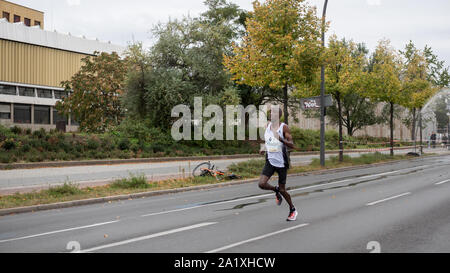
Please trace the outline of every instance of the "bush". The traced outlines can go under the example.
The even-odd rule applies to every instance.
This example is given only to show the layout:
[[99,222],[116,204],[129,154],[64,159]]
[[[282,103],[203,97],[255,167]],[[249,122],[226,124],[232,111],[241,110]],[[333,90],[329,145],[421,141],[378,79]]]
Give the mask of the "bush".
[[67,196],[74,195],[78,194],[82,192],[78,187],[78,186],[69,182],[65,182],[64,185],[60,186],[53,187],[49,188],[47,192],[48,192],[49,195],[54,197]]
[[42,129],[33,132],[33,136],[36,138],[42,139],[46,137],[47,133],[46,133],[45,129],[41,128]]
[[22,133],[22,129],[20,127],[16,126],[15,126],[10,129],[12,133],[18,135]]
[[144,174],[142,174],[138,176],[132,174],[130,178],[126,178],[118,180],[111,184],[111,188],[130,189],[142,189],[149,188],[151,185],[147,183],[147,180]]
[[315,130],[303,129],[298,128],[293,126],[293,127],[289,128],[291,129],[291,134],[293,138],[294,144],[296,147],[304,151],[311,151],[316,150],[321,147],[320,146],[320,132]]
[[228,170],[233,173],[240,176],[247,177],[251,177],[259,175],[265,163],[265,160],[256,159],[252,159],[252,160],[236,163],[234,163],[228,167]]
[[155,143],[151,145],[151,147],[153,151],[153,153],[164,152],[165,150],[165,146],[159,143]]
[[16,148],[17,146],[17,144],[15,140],[11,138],[10,138],[8,139],[7,139],[3,142],[2,147],[4,149],[8,151]]
[[23,151],[25,153],[29,152],[31,150],[31,146],[29,144],[25,144],[21,147],[21,151]]
[[105,136],[99,141],[101,141],[101,145],[102,149],[109,151],[116,149],[116,147],[113,138],[109,136]]
[[11,161],[11,155],[7,153],[0,153],[0,163],[10,163]]
[[93,136],[95,137],[90,137],[87,142],[87,148],[90,150],[97,150],[99,148],[100,144],[100,143],[97,137]]
[[160,141],[167,142],[167,141],[171,143],[172,138],[168,138],[166,134],[162,132],[159,128],[150,127],[148,121],[137,120],[133,120],[127,119],[120,124],[117,128],[117,132],[115,134],[120,137],[124,137],[136,139],[141,143],[150,142]]
[[123,151],[124,150],[129,150],[130,146],[130,140],[128,138],[125,138],[121,139],[118,145],[119,149]]

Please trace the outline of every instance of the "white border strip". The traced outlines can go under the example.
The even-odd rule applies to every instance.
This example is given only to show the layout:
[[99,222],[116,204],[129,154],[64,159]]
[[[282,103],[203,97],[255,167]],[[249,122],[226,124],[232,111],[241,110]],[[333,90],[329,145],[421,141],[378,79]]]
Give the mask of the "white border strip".
[[84,250],[81,250],[80,253],[92,252],[95,251],[107,248],[116,247],[114,246],[119,246],[131,243],[154,238],[171,234],[189,230],[198,228],[215,224],[217,224],[217,222],[204,222],[206,223],[202,223],[185,227],[175,229],[161,232],[149,235],[131,239],[114,243],[96,247]]
[[309,225],[309,223],[306,223],[288,228],[274,232],[271,233],[246,240],[232,244],[219,248],[205,252],[208,253],[214,253],[222,251],[242,245],[248,243],[266,238],[282,233],[296,229]]
[[445,183],[450,182],[450,179],[446,180],[440,182],[434,184],[436,185],[440,185]]
[[394,199],[408,195],[412,194],[410,193],[412,192],[408,192],[394,196],[390,197],[380,200],[376,201],[366,204],[368,206],[376,205],[376,204],[380,203]]
[[1,243],[20,240],[37,237],[59,233],[76,230],[90,228],[94,227],[101,226],[118,222],[120,220],[115,220],[117,221],[114,221],[99,223],[91,225],[84,226],[72,228],[65,229],[48,232],[32,235],[22,237],[14,238],[10,239],[0,240],[0,244]]

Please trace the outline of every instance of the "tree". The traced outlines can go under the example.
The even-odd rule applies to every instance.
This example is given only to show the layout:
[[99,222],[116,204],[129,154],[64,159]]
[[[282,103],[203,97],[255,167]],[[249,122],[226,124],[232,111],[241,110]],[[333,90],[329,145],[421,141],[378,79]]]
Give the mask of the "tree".
[[445,63],[444,61],[438,59],[437,55],[434,54],[432,48],[426,45],[423,52],[428,64],[428,68],[429,72],[427,76],[427,80],[433,84],[433,86],[442,88],[445,87],[450,87],[450,76],[449,67],[444,67]]
[[441,95],[437,101],[433,109],[435,114],[436,120],[436,124],[438,129],[446,129],[450,122],[449,117],[447,114],[449,110],[445,99],[450,100],[450,96]]
[[283,90],[276,96],[283,99],[285,118],[285,123],[289,122],[288,104],[289,100],[288,89],[301,82],[311,81],[320,63],[321,51],[320,35],[321,31],[321,21],[316,15],[316,10],[308,5],[304,0],[269,0],[262,4],[258,1],[253,2],[254,11],[249,13],[246,23],[246,33],[240,45],[234,43],[233,54],[224,56],[225,65],[233,75],[233,79],[240,84],[245,84],[254,87],[268,87],[275,90]]
[[206,12],[195,18],[186,17],[180,20],[172,20],[164,24],[158,24],[152,31],[157,41],[148,51],[138,46],[130,47],[130,60],[134,60],[134,65],[130,68],[126,94],[124,101],[130,115],[134,115],[142,119],[148,118],[153,126],[165,129],[171,128],[171,109],[178,104],[193,104],[194,97],[201,96],[206,104],[219,103],[222,97],[231,95],[229,88],[232,84],[229,73],[224,69],[223,60],[223,55],[231,52],[231,41],[238,38],[242,29],[241,18],[245,13],[235,5],[224,0],[209,0],[204,3],[209,7]]
[[368,76],[366,92],[369,97],[377,101],[388,102],[390,115],[389,119],[390,131],[390,145],[391,147],[390,152],[393,157],[394,154],[394,104],[404,105],[406,100],[408,99],[408,95],[403,92],[400,79],[401,67],[401,61],[397,52],[390,44],[390,40],[380,40],[371,61],[371,70]]
[[[361,95],[364,90],[364,79],[367,73],[367,60],[366,58],[367,50],[363,44],[357,44],[351,40],[349,41],[342,39],[340,40],[334,35],[330,37],[328,45],[325,51],[325,82],[327,93],[332,95],[335,104],[330,108],[327,114],[331,115],[331,121],[338,125],[339,141],[339,160],[343,161],[343,126],[347,127],[347,131],[351,136],[354,131],[364,126],[373,124],[376,120],[373,113],[368,114],[367,110],[376,107]],[[296,93],[297,97],[306,97],[310,95],[320,95],[319,73],[316,73],[316,77],[315,84],[298,89]]]
[[148,111],[145,98],[147,90],[147,84],[149,80],[149,71],[151,64],[148,52],[144,50],[142,43],[138,42],[130,45],[125,53],[126,58],[125,58],[128,70],[125,86],[126,93],[122,98],[122,102],[126,109],[130,111],[129,115],[139,118],[144,119]]
[[375,114],[377,103],[372,102],[367,98],[362,96],[357,93],[348,93],[342,96],[342,112],[340,116],[338,113],[338,109],[335,104],[328,108],[327,109],[327,115],[332,123],[337,125],[339,122],[339,116],[343,117],[342,118],[342,126],[346,128],[348,136],[353,136],[355,132],[367,126],[373,125],[379,123],[380,120],[378,116]]
[[417,109],[421,109],[425,104],[434,94],[435,90],[429,81],[433,76],[429,75],[429,64],[423,52],[415,47],[415,46],[411,40],[400,53],[403,58],[402,76],[401,77],[403,91],[412,95],[405,103],[405,105],[409,110],[412,116],[411,118],[406,120],[406,123],[411,130],[411,139],[416,141],[416,131]]
[[[343,99],[348,94],[360,94],[363,90],[362,80],[365,75],[364,67],[365,63],[363,52],[358,52],[358,46],[352,41],[340,40],[334,35],[330,37],[329,44],[326,50],[325,82],[327,89],[327,93],[332,94],[333,97],[336,104],[336,109],[339,137],[339,160],[343,162],[343,125],[344,121],[343,110]],[[349,96],[346,98],[357,98]],[[351,123],[347,123],[351,128]]]
[[114,52],[110,54],[94,52],[94,56],[88,56],[82,59],[83,64],[80,70],[69,80],[61,83],[65,90],[71,92],[71,94],[56,104],[57,110],[64,115],[70,115],[79,122],[81,131],[90,132],[104,132],[119,124],[123,116],[120,100],[120,97],[123,92],[123,85],[126,74],[126,67],[123,61],[118,54]]

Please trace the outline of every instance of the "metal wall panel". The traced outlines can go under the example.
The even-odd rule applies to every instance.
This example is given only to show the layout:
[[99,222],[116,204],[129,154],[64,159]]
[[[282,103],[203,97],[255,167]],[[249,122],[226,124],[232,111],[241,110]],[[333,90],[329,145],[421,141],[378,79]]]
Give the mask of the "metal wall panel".
[[61,87],[61,81],[69,80],[80,68],[82,64],[81,59],[87,55],[33,45],[5,40],[0,40],[0,81],[30,84],[53,87]]

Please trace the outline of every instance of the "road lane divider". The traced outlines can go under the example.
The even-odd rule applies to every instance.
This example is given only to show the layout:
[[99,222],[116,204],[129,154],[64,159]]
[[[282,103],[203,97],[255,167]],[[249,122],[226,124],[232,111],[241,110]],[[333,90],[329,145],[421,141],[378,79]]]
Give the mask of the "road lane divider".
[[448,182],[450,182],[450,179],[447,180],[446,180],[439,182],[435,183],[435,185],[439,185],[444,184]]
[[38,237],[55,234],[60,233],[77,230],[91,228],[95,227],[102,226],[114,223],[119,222],[119,220],[114,220],[116,221],[112,221],[100,223],[89,225],[71,228],[58,230],[54,231],[37,234],[26,236],[8,239],[0,240],[0,243],[4,243],[7,242],[20,240]]
[[279,234],[293,230],[304,227],[309,225],[309,223],[303,223],[305,224],[301,224],[288,228],[284,229],[274,232],[263,235],[246,240],[235,243],[222,247],[205,252],[207,253],[215,253],[230,249],[238,246],[252,242],[266,238]]
[[410,193],[412,192],[407,192],[402,194],[401,194],[390,197],[376,201],[366,204],[366,206],[371,206],[387,201],[402,197],[408,195],[412,194]]
[[193,225],[161,232],[160,232],[153,234],[139,237],[122,241],[117,242],[100,246],[82,250],[80,250],[80,253],[83,253],[92,252],[108,248],[119,246],[136,242],[150,239],[163,236],[181,232],[199,228],[212,225],[217,224],[217,222],[204,222],[206,223],[201,223]]

